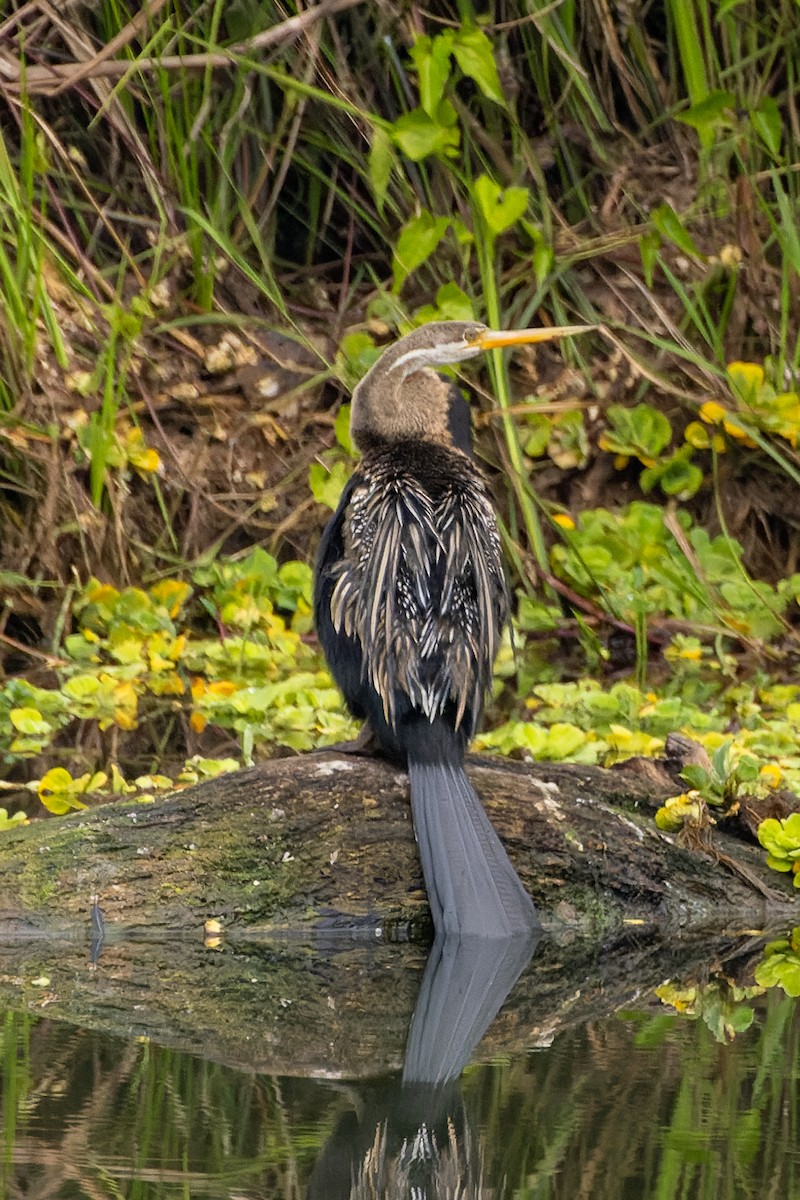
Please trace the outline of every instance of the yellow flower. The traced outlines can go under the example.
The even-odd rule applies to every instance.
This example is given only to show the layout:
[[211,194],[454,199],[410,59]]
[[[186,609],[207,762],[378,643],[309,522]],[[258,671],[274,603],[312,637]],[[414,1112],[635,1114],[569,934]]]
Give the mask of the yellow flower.
[[709,434],[702,422],[694,421],[688,424],[684,431],[684,440],[697,449],[708,449],[710,442]]
[[726,370],[733,386],[747,402],[751,402],[761,390],[765,381],[765,373],[763,367],[755,363],[735,361],[728,364]]
[[767,763],[762,766],[759,771],[759,778],[768,786],[773,789],[779,786],[783,778],[783,774],[779,766],[774,763]]
[[218,696],[227,697],[235,693],[238,689],[238,685],[232,681],[224,680],[209,683],[207,691],[213,695]]
[[701,405],[699,411],[699,415],[702,421],[707,424],[720,424],[727,415],[727,411],[722,405],[715,401],[709,400]]
[[553,523],[565,529],[575,529],[575,522],[572,517],[565,513],[557,513],[552,516]]

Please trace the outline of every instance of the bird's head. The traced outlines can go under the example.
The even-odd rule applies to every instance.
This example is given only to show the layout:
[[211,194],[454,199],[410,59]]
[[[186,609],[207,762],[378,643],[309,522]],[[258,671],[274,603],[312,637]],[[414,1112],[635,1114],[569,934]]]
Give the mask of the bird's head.
[[397,441],[416,439],[447,442],[450,398],[450,384],[436,371],[438,367],[460,363],[492,349],[521,344],[543,342],[591,330],[593,326],[561,326],[512,331],[493,331],[475,322],[444,321],[423,325],[387,348],[353,391],[351,413],[351,430],[354,441],[362,448],[372,440]]

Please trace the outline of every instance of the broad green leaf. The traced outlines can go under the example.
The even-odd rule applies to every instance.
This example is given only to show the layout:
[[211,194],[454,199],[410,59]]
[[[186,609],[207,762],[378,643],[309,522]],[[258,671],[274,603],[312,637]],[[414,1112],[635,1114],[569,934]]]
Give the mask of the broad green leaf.
[[418,216],[414,217],[403,227],[398,238],[393,257],[393,290],[398,292],[409,274],[425,262],[435,250],[444,235],[449,223],[449,217],[435,217],[425,209]]
[[703,482],[703,471],[689,460],[681,449],[664,463],[645,469],[640,476],[640,486],[646,494],[657,484],[666,495],[674,496],[682,500],[688,499],[697,493]]
[[750,118],[754,127],[769,151],[776,158],[780,152],[783,130],[781,114],[776,100],[770,96],[764,96],[757,107],[750,110]]
[[725,114],[732,114],[736,106],[734,94],[728,91],[717,90],[708,94],[705,98],[682,113],[676,115],[676,119],[695,128],[699,131],[711,130],[730,124],[730,117]]
[[337,461],[329,468],[320,463],[313,463],[309,469],[309,483],[312,493],[317,501],[334,510],[338,505],[341,494],[347,482],[350,472],[348,466],[341,461]]
[[432,321],[455,320],[468,322],[476,320],[473,304],[471,300],[455,282],[451,281],[441,286],[437,291],[435,305],[426,305],[417,310],[414,315],[415,323],[423,324]]
[[342,403],[334,421],[334,434],[337,442],[349,455],[354,456],[355,452],[350,431],[350,419],[351,407],[349,403]]
[[550,439],[552,428],[552,419],[546,415],[534,413],[526,417],[524,426],[521,430],[523,441],[523,447],[525,454],[532,458],[540,457],[546,452]]
[[345,335],[339,345],[334,364],[334,369],[337,377],[350,392],[374,363],[380,355],[381,351],[376,345],[371,335],[363,331],[355,331]]
[[72,700],[85,700],[90,697],[95,697],[102,687],[97,676],[86,673],[74,676],[63,684],[61,691]]
[[31,707],[13,708],[9,714],[12,725],[18,732],[29,735],[48,735],[51,731],[51,726],[37,709]]
[[642,403],[632,408],[612,404],[607,411],[608,428],[602,434],[599,443],[602,449],[615,453],[643,459],[656,459],[672,438],[672,430],[668,417],[651,405]]
[[79,781],[74,781],[68,771],[63,768],[53,768],[45,774],[39,782],[38,791],[39,798],[45,807],[51,812],[57,815],[62,815],[72,809],[83,809],[87,807],[74,793],[81,788]]
[[28,819],[25,813],[21,811],[16,812],[10,818],[6,808],[0,808],[0,832],[13,828],[20,825],[29,823]]
[[763,368],[760,364],[748,362],[735,361],[728,364],[726,370],[734,390],[745,403],[750,406],[757,405],[760,394],[765,384],[765,373]]
[[436,118],[438,107],[443,98],[446,85],[450,75],[450,57],[454,35],[451,30],[445,30],[433,39],[425,35],[417,37],[409,52],[417,71],[420,100],[421,107],[432,119]]
[[529,199],[528,188],[512,187],[504,190],[492,179],[484,173],[475,182],[472,188],[473,196],[479,212],[493,238],[500,235],[512,226],[526,211]]
[[589,454],[589,442],[582,411],[573,410],[558,416],[552,420],[548,449],[549,456],[556,465],[563,470],[567,470],[582,467],[586,464]]
[[790,997],[800,997],[800,955],[790,950],[788,943],[784,943],[786,948],[784,952],[773,952],[754,968],[754,976],[756,983],[764,987],[781,987]]
[[571,724],[563,722],[556,722],[550,728],[548,732],[546,748],[548,759],[556,760],[562,760],[573,755],[578,748],[587,741],[587,734],[582,730]]
[[394,124],[391,135],[395,143],[407,157],[413,161],[421,161],[430,155],[437,154],[449,157],[455,153],[460,143],[460,133],[454,122],[450,118],[455,112],[443,101],[440,105],[435,120],[420,108],[402,115]]
[[503,94],[495,61],[491,42],[484,32],[476,28],[458,30],[452,42],[452,52],[462,72],[474,81],[485,96],[498,104],[505,106],[505,98]]

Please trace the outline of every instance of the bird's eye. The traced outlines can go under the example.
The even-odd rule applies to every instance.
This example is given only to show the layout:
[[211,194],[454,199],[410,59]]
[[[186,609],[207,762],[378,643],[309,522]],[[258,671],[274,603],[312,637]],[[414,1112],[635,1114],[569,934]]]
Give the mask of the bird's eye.
[[467,345],[473,345],[487,331],[487,326],[480,324],[475,324],[466,328],[464,336],[464,340]]

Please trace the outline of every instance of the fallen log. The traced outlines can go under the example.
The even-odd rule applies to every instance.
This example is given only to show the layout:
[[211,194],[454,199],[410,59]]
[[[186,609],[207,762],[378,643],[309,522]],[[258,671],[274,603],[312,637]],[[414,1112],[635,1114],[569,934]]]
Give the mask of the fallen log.
[[[138,1035],[238,1066],[285,1073],[363,1076],[400,1066],[427,952],[424,944],[390,944],[427,927],[428,915],[409,814],[406,776],[386,763],[360,757],[323,753],[275,761],[176,793],[156,803],[119,802],[7,832],[0,841],[0,1004],[127,1036]],[[640,772],[541,763],[532,766],[484,759],[470,763],[470,773],[549,931],[480,1051],[493,1054],[548,1039],[557,1031],[635,1003],[667,977],[706,976],[717,964],[730,976],[737,955],[749,961],[763,942],[752,931],[798,924],[800,905],[787,880],[767,870],[762,849],[715,830],[713,854],[686,847],[656,829],[652,813],[675,784]],[[91,943],[90,896],[97,895],[105,920],[105,942],[99,961]],[[203,944],[204,923],[218,918],[225,936]]]
[[[427,926],[428,912],[409,814],[406,775],[376,759],[327,752],[282,759],[215,779],[151,803],[123,801],[10,830],[0,840],[0,932],[53,931],[87,927],[90,895],[97,894],[108,928],[162,935],[201,929],[210,918],[248,932],[381,928],[394,937]],[[652,813],[675,786],[633,770],[554,764],[524,764],[484,759],[470,761],[470,775],[549,931],[573,931],[606,937],[630,925],[661,931],[762,928],[797,918],[799,903],[787,880],[767,869],[763,850],[716,829],[710,851],[688,847],[656,828]]]

